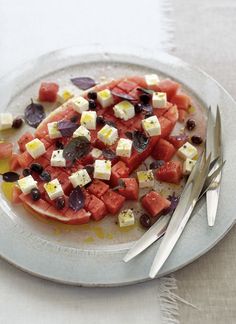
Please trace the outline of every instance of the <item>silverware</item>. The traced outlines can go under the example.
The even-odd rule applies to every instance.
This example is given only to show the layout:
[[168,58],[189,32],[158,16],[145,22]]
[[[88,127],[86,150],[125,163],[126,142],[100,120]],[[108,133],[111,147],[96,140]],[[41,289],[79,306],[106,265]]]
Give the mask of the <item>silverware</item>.
[[178,205],[175,211],[172,216],[164,237],[159,248],[155,257],[149,273],[149,278],[154,278],[162,267],[165,262],[169,256],[182,233],[187,223],[196,204],[201,191],[208,174],[210,165],[211,155],[209,155],[207,159],[205,151],[200,159],[199,159],[189,177],[185,187],[183,191]]
[[[141,238],[137,241],[127,253],[123,259],[124,262],[128,262],[148,248],[149,246],[162,237],[165,233],[169,223],[171,216],[172,215],[165,215],[160,218],[155,224],[153,224],[149,230],[145,232]],[[198,199],[198,201],[202,198],[208,189],[214,181],[218,174],[221,170],[223,168],[224,162],[211,174],[212,175],[207,177],[200,195]],[[215,164],[218,160],[218,158],[215,158],[210,164],[209,170],[212,170]]]
[[[214,166],[211,173],[212,175],[219,165],[222,165],[223,161],[222,149],[221,138],[221,119],[219,107],[217,107],[216,119],[214,123],[212,114],[211,107],[209,107],[208,120],[207,130],[206,145],[206,152],[208,155],[211,151],[212,159],[218,157],[218,161]],[[206,193],[207,211],[208,226],[214,226],[215,221],[217,212],[219,198],[220,188],[220,184],[222,175],[222,171],[218,173],[218,174],[214,181],[209,188],[208,192]]]

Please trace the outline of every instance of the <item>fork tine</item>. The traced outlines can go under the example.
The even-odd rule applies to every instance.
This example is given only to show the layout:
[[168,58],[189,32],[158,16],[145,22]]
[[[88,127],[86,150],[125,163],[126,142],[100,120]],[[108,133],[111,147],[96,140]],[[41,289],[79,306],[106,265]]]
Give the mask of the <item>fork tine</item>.
[[221,143],[221,116],[219,107],[217,104],[217,110],[215,124],[214,134],[215,140],[215,150],[220,158],[222,158]]
[[212,113],[211,106],[209,106],[207,122],[207,126],[206,143],[206,153],[208,156],[211,152],[212,153],[212,157],[213,159],[217,157],[217,156],[215,153],[214,136],[214,122]]

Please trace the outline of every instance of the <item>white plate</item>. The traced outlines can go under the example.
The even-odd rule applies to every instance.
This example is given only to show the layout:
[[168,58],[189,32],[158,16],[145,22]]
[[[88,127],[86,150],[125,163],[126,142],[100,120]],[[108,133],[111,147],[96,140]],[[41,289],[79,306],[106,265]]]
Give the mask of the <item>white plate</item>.
[[[224,158],[228,161],[224,169],[218,214],[215,226],[211,228],[207,227],[206,212],[206,207],[203,200],[198,206],[194,216],[189,222],[174,250],[162,269],[160,275],[172,272],[191,262],[212,248],[227,232],[235,222],[235,216],[236,202],[235,198],[236,168],[236,139],[234,135],[236,118],[236,104],[227,92],[212,78],[198,69],[194,68],[174,57],[163,53],[156,53],[135,47],[127,50],[117,46],[104,49],[96,45],[87,47],[71,48],[47,54],[15,70],[0,80],[0,99],[1,109],[21,113],[32,95],[37,93],[38,87],[41,80],[58,80],[62,83],[71,76],[117,76],[139,74],[154,72],[165,75],[180,81],[186,88],[206,109],[210,104],[213,108],[219,103],[222,113]],[[139,257],[127,264],[122,262],[122,258],[134,241],[142,235],[142,230],[137,227],[127,232],[119,231],[112,220],[105,220],[99,223],[78,228],[58,225],[41,221],[31,216],[20,207],[14,207],[5,200],[2,193],[0,199],[1,210],[0,217],[0,255],[19,268],[38,276],[52,280],[66,283],[87,286],[116,286],[130,284],[148,280],[148,272],[157,248],[161,242],[155,244]]]

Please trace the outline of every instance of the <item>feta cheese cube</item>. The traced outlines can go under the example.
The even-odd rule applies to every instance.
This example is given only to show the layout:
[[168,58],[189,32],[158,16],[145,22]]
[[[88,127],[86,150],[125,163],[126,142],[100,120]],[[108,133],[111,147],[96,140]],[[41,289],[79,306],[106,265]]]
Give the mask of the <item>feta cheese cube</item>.
[[115,143],[118,137],[118,132],[116,128],[108,125],[106,124],[97,134],[98,139],[100,139],[103,143],[107,145],[111,145]]
[[156,85],[160,82],[160,80],[157,74],[148,74],[150,75],[145,75],[145,80],[147,84],[147,86],[151,86]]
[[119,140],[116,149],[116,154],[117,156],[130,157],[132,152],[132,140],[123,138],[122,138],[120,139]]
[[59,92],[57,94],[57,101],[62,104],[69,100],[70,99],[74,96],[73,92],[66,88],[59,90]]
[[121,101],[121,102],[117,104],[113,107],[114,113],[116,117],[122,119],[126,121],[134,117],[135,115],[135,110],[133,105],[128,101]]
[[196,148],[191,144],[188,142],[186,142],[183,146],[178,149],[177,153],[179,156],[181,158],[185,160],[188,158],[191,159],[195,158],[198,154],[198,152]]
[[137,176],[140,188],[152,188],[154,185],[154,176],[152,170],[147,170],[149,171],[139,171],[137,172]]
[[37,181],[35,181],[33,177],[30,175],[28,176],[27,176],[18,180],[18,184],[21,190],[24,194],[26,194],[30,193],[32,189],[37,188]]
[[94,178],[104,180],[110,180],[111,172],[111,161],[107,160],[97,160],[95,161],[94,170]]
[[62,135],[60,131],[58,129],[58,122],[52,122],[47,124],[49,137],[52,139],[54,139],[62,137]]
[[45,184],[44,183],[44,187],[50,199],[53,200],[64,195],[64,193],[60,183],[59,183],[58,179],[55,179],[51,181]]
[[52,153],[50,162],[51,164],[51,166],[58,167],[65,167],[66,165],[66,161],[64,157],[63,156],[63,150],[54,150]]
[[96,128],[96,121],[97,115],[95,111],[84,111],[81,116],[80,123],[81,125],[86,127],[87,129],[91,130],[95,130]]
[[86,169],[81,169],[74,173],[70,176],[69,177],[70,180],[74,188],[78,186],[82,187],[91,182],[91,179]]
[[13,117],[11,113],[0,113],[0,130],[10,129],[12,126],[13,121]]
[[88,100],[87,100],[81,96],[74,98],[71,100],[70,99],[70,104],[73,108],[76,111],[81,114],[83,111],[87,111],[89,109],[89,105]]
[[90,153],[94,159],[98,159],[102,154],[102,151],[96,148],[93,148],[91,152]]
[[90,131],[85,127],[84,126],[80,126],[74,131],[73,136],[73,138],[81,136],[86,137],[90,142],[91,138]]
[[167,102],[167,96],[165,92],[154,92],[152,96],[152,102],[153,108],[162,108],[166,106]]
[[145,131],[147,135],[152,136],[156,136],[161,134],[161,126],[157,117],[155,115],[153,116],[152,116],[142,120],[142,126]]
[[185,175],[189,175],[192,171],[197,161],[195,160],[193,160],[188,158],[184,161],[183,166],[183,174]]
[[29,142],[25,145],[27,152],[35,159],[39,157],[45,153],[46,151],[45,146],[43,142],[37,138],[35,138],[35,139]]
[[105,108],[111,106],[113,103],[113,97],[110,90],[108,89],[104,89],[106,90],[102,90],[98,92],[97,93],[97,99],[99,103],[100,103],[103,108]]
[[119,226],[121,227],[125,227],[129,226],[134,225],[135,221],[135,219],[133,211],[131,209],[128,209],[121,211],[118,216]]

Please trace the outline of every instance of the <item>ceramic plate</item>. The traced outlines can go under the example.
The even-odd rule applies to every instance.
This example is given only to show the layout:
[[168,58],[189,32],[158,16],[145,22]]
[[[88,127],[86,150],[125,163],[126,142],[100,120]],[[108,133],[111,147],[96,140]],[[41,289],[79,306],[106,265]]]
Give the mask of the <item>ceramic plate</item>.
[[[2,111],[11,111],[15,114],[22,114],[24,109],[32,95],[37,93],[39,85],[42,80],[55,80],[61,85],[66,85],[71,76],[91,76],[98,80],[101,76],[110,77],[117,77],[125,75],[139,75],[146,74],[151,72],[170,77],[181,82],[185,88],[206,111],[209,104],[213,107],[220,106],[222,113],[224,157],[227,161],[224,169],[218,214],[215,226],[211,228],[207,227],[206,208],[204,199],[198,205],[182,236],[161,271],[160,276],[175,271],[199,257],[219,242],[235,222],[235,215],[236,203],[235,199],[236,165],[236,137],[234,136],[236,116],[236,104],[227,92],[214,80],[204,72],[192,67],[178,59],[163,53],[157,53],[134,47],[129,50],[111,46],[104,51],[103,47],[95,46],[73,48],[52,52],[26,64],[15,70],[0,80],[0,106]],[[31,215],[21,207],[11,206],[1,191],[0,196],[0,255],[10,262],[23,270],[38,276],[63,283],[87,286],[117,286],[135,283],[147,280],[150,267],[160,241],[155,244],[139,257],[127,264],[123,263],[122,258],[135,241],[143,234],[142,229],[137,226],[130,229],[120,230],[113,220],[107,219],[97,223],[80,226],[66,226],[40,219]]]

